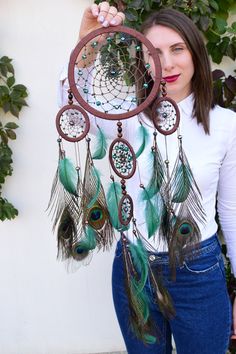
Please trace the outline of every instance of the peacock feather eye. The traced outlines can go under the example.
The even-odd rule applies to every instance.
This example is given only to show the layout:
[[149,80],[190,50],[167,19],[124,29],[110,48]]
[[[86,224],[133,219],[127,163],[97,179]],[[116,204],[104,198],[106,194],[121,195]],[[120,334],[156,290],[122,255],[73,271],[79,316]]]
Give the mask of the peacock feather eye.
[[80,242],[77,242],[73,245],[72,250],[72,257],[77,261],[81,261],[87,257],[89,252],[89,250],[83,247],[82,246]]
[[107,214],[105,210],[97,203],[95,203],[89,210],[87,216],[87,221],[90,226],[96,230],[102,229],[107,219]]
[[193,230],[193,228],[191,224],[187,222],[182,222],[184,223],[181,223],[180,227],[179,225],[178,233],[183,236],[186,237],[192,234]]

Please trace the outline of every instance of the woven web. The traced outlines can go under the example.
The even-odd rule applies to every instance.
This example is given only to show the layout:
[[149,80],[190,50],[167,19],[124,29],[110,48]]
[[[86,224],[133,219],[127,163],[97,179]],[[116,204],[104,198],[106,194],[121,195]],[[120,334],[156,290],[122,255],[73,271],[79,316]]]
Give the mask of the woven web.
[[79,53],[77,64],[79,68],[76,72],[75,83],[80,94],[87,103],[89,105],[102,112],[110,114],[117,114],[129,112],[146,99],[148,90],[151,84],[150,68],[150,64],[147,60],[144,62],[140,55],[141,49],[141,44],[137,39],[127,34],[118,33],[111,35],[106,35],[102,34],[93,41],[86,44]]
[[167,101],[161,101],[156,110],[156,113],[157,115],[155,120],[157,128],[161,129],[160,130],[168,132],[169,131],[175,126],[177,118],[177,116],[175,108],[171,102]]

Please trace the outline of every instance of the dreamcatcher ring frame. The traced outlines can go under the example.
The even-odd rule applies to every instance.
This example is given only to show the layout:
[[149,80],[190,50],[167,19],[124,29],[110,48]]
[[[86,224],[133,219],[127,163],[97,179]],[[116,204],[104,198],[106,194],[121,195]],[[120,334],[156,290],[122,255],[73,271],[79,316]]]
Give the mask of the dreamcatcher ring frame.
[[[158,54],[156,50],[152,44],[144,35],[137,31],[133,29],[129,28],[125,26],[117,26],[115,27],[100,28],[90,33],[83,38],[76,46],[72,52],[70,58],[68,70],[68,79],[70,88],[75,98],[82,107],[87,111],[97,117],[109,120],[120,120],[129,118],[135,116],[149,106],[152,102],[157,96],[159,89],[161,81],[161,67],[160,60]],[[112,114],[100,111],[94,108],[87,103],[79,92],[76,86],[74,70],[75,68],[78,56],[81,52],[84,47],[95,38],[101,35],[107,33],[121,33],[127,34],[139,40],[147,48],[149,53],[152,58],[154,64],[155,76],[153,80],[153,86],[150,93],[146,99],[142,103],[132,110],[125,113],[116,114]]]

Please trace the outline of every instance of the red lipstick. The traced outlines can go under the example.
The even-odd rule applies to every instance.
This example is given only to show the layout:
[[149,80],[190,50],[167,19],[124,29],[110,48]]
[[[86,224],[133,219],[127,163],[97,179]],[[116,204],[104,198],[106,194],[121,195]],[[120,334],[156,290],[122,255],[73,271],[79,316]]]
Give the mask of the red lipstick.
[[169,83],[174,82],[177,80],[180,75],[180,74],[176,75],[175,75],[163,77],[164,80]]

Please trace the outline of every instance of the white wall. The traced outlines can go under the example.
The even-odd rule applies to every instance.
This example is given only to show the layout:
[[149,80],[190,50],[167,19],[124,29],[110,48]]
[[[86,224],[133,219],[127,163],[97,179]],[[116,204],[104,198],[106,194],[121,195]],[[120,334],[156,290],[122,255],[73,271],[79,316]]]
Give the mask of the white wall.
[[[11,0],[5,1],[1,0],[0,17],[0,55],[7,55],[13,58],[17,82],[27,85],[30,95],[28,99],[29,107],[23,110],[20,116],[17,140],[11,144],[14,155],[14,175],[7,180],[3,193],[19,210],[19,216],[13,221],[4,221],[0,227],[0,354],[70,354],[122,350],[124,346],[116,321],[112,303],[110,282],[112,259],[112,253],[95,255],[90,265],[82,268],[72,274],[67,273],[63,264],[56,261],[56,235],[52,235],[50,219],[45,212],[57,163],[57,136],[54,122],[57,111],[57,82],[59,71],[68,58],[70,52],[76,42],[81,16],[84,8],[92,2],[88,0],[53,0],[49,1]],[[233,66],[233,62],[228,61],[226,70]]]
[[25,84],[29,89],[28,108],[24,108],[20,116],[17,140],[11,144],[14,155],[14,169],[13,176],[9,177],[2,193],[19,209],[19,216],[13,221],[3,221],[0,226],[0,354],[66,354],[97,352],[123,350],[124,346],[114,314],[110,282],[112,259],[113,252],[94,256],[90,266],[82,268],[72,274],[68,274],[63,264],[56,261],[56,236],[52,235],[50,219],[45,212],[57,163],[57,136],[54,122],[57,111],[57,82],[60,69],[68,59],[69,54],[77,40],[79,25],[84,8],[90,4],[90,0],[53,0],[49,1],[21,0],[2,0],[0,6],[0,55],[7,55],[14,59],[17,83]]

